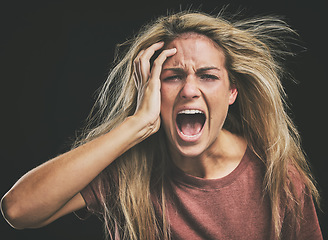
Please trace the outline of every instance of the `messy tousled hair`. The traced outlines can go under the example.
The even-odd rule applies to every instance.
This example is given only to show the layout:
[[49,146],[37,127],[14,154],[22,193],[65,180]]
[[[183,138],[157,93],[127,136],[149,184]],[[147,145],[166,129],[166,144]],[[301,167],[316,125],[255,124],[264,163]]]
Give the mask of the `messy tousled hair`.
[[[142,92],[142,88],[136,88],[133,79],[133,61],[139,52],[160,41],[169,42],[185,33],[197,33],[208,37],[222,49],[225,55],[230,82],[236,85],[238,90],[238,97],[234,105],[230,107],[224,128],[245,138],[249,146],[264,163],[266,167],[263,189],[271,201],[273,232],[277,239],[281,238],[282,220],[282,199],[287,199],[286,201],[296,224],[301,216],[300,199],[294,189],[290,176],[291,168],[297,172],[305,186],[318,201],[319,196],[310,173],[309,167],[300,145],[300,136],[290,117],[285,93],[281,80],[285,73],[281,63],[285,56],[291,54],[286,46],[286,37],[296,34],[286,23],[278,18],[269,16],[240,20],[228,20],[220,15],[213,16],[198,12],[184,11],[159,18],[142,28],[138,35],[124,44],[126,50],[118,53],[115,64],[99,93],[85,132],[77,142],[76,147],[110,131],[135,112],[138,97]],[[170,239],[169,225],[165,212],[165,180],[168,176],[168,153],[165,134],[161,126],[158,132],[129,150],[103,171],[95,181],[100,190],[105,228],[109,237],[113,238],[113,233],[120,234],[120,239]],[[162,210],[162,217],[156,217],[153,202],[154,194]]]

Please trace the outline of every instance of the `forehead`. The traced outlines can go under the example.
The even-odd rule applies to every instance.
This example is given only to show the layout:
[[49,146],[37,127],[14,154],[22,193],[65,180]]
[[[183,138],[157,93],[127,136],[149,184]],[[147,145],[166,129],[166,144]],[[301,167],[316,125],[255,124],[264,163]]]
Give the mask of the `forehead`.
[[187,65],[189,64],[206,66],[209,65],[215,65],[222,68],[225,64],[225,57],[222,48],[207,36],[195,33],[184,33],[172,41],[165,47],[166,49],[173,48],[177,48],[177,53],[166,61],[164,65],[177,66]]

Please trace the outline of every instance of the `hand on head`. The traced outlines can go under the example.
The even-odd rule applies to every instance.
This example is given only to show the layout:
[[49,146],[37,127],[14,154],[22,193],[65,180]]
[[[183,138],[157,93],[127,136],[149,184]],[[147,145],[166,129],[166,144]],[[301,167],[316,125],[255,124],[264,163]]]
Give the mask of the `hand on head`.
[[150,134],[157,132],[160,126],[160,114],[161,98],[160,89],[161,87],[160,76],[163,64],[168,57],[173,56],[176,52],[176,48],[169,49],[163,50],[155,60],[151,69],[150,60],[156,51],[160,50],[164,46],[164,42],[159,42],[152,45],[148,48],[140,51],[134,61],[134,71],[133,75],[136,87],[138,91],[138,99],[136,111],[134,115],[135,116],[139,117],[141,121],[146,121],[152,130]]

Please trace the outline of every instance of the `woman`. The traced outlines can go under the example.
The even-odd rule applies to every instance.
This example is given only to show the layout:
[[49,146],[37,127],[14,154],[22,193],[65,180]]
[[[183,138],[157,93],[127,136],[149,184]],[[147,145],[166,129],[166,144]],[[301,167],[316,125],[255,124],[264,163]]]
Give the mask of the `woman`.
[[103,219],[108,237],[118,239],[322,239],[312,197],[317,201],[319,197],[300,145],[299,135],[287,112],[286,95],[281,84],[283,70],[278,61],[286,54],[284,37],[293,32],[283,21],[270,17],[231,22],[201,13],[183,12],[162,18],[145,27],[130,44],[128,51],[118,60],[101,90],[84,135],[77,141],[74,149],[43,164],[24,175],[2,199],[2,210],[5,217],[12,226],[19,229],[42,227],[71,212],[83,217],[85,208]]

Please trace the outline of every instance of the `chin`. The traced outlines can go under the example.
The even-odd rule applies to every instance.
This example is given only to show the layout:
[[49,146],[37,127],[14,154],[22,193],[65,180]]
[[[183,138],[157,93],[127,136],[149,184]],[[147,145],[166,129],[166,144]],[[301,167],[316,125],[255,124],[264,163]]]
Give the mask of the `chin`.
[[170,149],[172,150],[177,154],[184,157],[190,158],[194,158],[199,156],[206,150],[206,146],[204,146],[204,144],[183,145],[182,145],[178,143],[173,144],[171,143],[172,148]]

